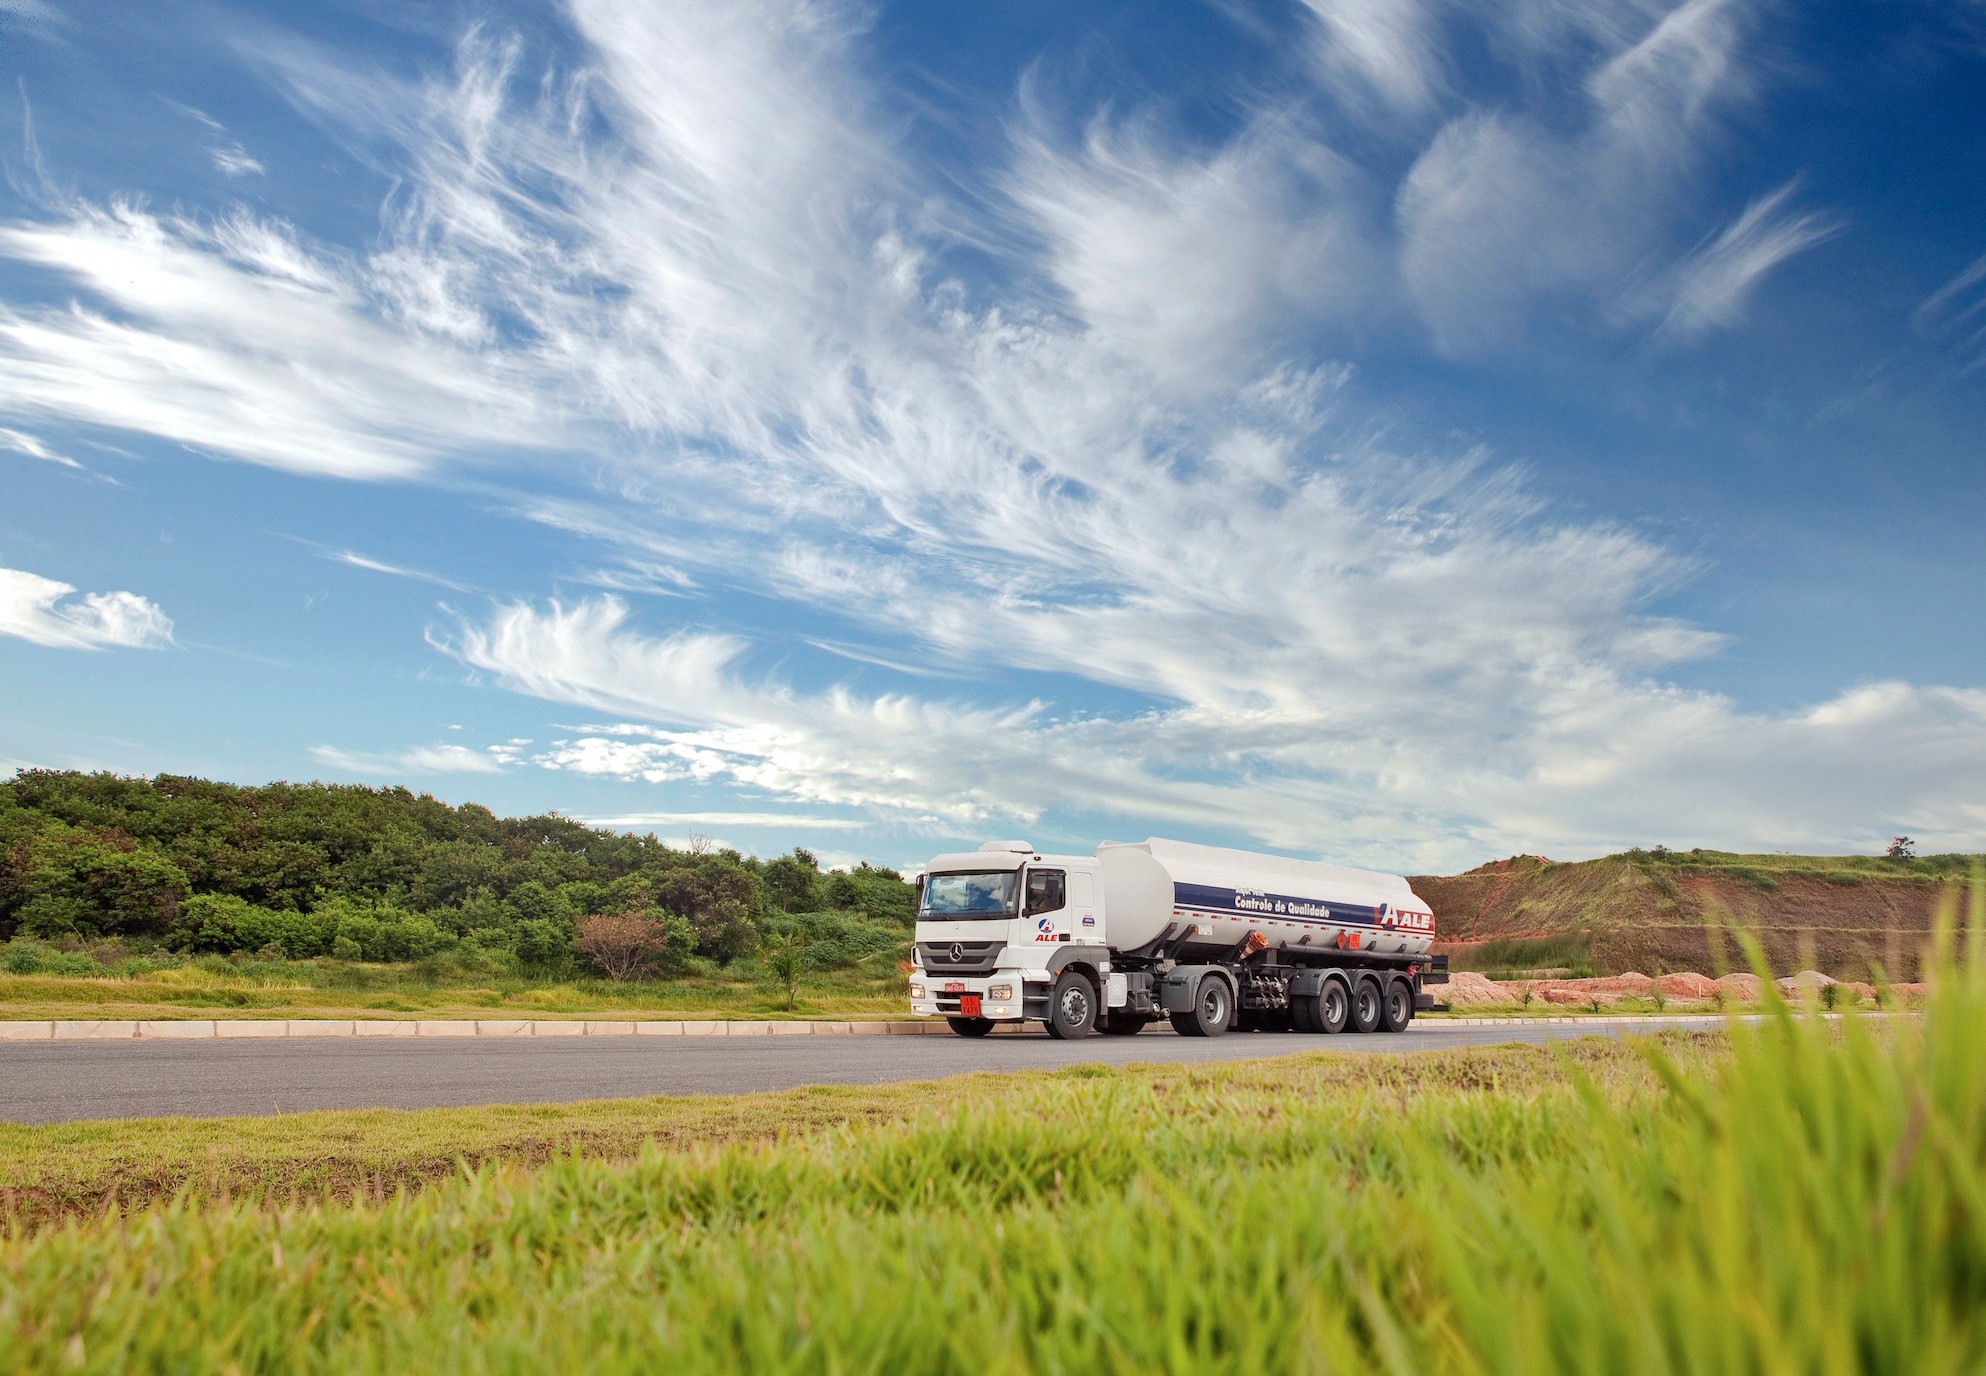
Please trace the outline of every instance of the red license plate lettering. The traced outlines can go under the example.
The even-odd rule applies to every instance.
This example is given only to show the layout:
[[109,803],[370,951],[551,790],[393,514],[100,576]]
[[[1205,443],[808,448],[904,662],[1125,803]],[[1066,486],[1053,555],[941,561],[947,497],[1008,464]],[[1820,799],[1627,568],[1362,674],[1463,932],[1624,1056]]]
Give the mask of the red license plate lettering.
[[948,982],[943,987],[943,991],[947,993],[963,993],[965,989],[964,982]]

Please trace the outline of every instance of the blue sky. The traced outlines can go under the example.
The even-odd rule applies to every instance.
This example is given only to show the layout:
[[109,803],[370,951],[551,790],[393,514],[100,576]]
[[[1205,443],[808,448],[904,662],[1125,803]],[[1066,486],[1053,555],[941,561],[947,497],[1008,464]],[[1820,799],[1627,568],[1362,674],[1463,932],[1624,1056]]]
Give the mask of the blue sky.
[[719,3],[136,5],[0,0],[0,763],[402,784],[516,813],[550,808],[665,835],[902,863],[993,834],[1071,846],[1156,833],[1423,872],[1523,850],[1575,859],[1632,844],[1855,852],[1907,831],[1932,849],[1986,849],[1986,466],[1986,8],[1977,5],[1221,0],[1186,5]]

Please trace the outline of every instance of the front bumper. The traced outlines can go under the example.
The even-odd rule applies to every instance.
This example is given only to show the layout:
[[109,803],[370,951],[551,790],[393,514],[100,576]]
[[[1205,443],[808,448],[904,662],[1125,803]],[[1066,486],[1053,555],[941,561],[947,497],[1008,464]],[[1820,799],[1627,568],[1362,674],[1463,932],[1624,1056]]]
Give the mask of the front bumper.
[[[911,985],[923,988],[924,998],[911,997],[910,1004],[912,1013],[919,1016],[961,1016],[961,1001],[969,995],[980,999],[980,1016],[996,1022],[1025,1020],[1024,982],[1020,971],[1001,972],[979,977],[935,977],[917,969],[910,977]],[[1007,989],[1009,997],[994,999],[990,992],[996,988]]]

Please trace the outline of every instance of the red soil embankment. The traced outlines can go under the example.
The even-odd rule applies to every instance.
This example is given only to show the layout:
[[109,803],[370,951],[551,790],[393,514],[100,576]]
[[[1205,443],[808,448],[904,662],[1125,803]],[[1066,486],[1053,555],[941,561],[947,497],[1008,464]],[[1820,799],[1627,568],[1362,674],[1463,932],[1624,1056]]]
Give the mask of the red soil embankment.
[[1437,945],[1458,967],[1477,963],[1476,954],[1485,944],[1560,940],[1586,952],[1592,967],[1604,972],[1651,971],[1657,973],[1743,969],[1747,963],[1733,932],[1751,932],[1775,973],[1812,969],[1842,980],[1869,981],[1878,967],[1894,980],[1916,980],[1939,903],[1951,901],[1948,878],[1917,873],[1865,874],[1819,869],[1832,861],[1817,857],[1813,870],[1691,863],[1687,855],[1656,862],[1633,854],[1562,865],[1530,856],[1497,862],[1460,875],[1413,877],[1410,882],[1436,915]]

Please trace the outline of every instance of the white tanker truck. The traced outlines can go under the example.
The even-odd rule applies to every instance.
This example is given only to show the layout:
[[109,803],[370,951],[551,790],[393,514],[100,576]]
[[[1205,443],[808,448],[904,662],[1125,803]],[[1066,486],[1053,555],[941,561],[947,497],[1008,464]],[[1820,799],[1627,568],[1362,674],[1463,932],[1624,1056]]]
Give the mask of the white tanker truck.
[[1425,987],[1447,983],[1446,957],[1430,957],[1434,915],[1403,877],[1155,838],[1136,844],[1103,843],[1092,856],[1041,855],[1025,842],[989,842],[976,852],[935,856],[920,879],[910,1002],[916,1015],[942,1015],[959,1036],[984,1036],[1000,1022],[1041,1021],[1053,1037],[1077,1040],[1093,1030],[1128,1036],[1164,1018],[1184,1036],[1218,1036],[1235,1029],[1317,1032],[1404,1030],[1415,1013],[1441,1007]]

